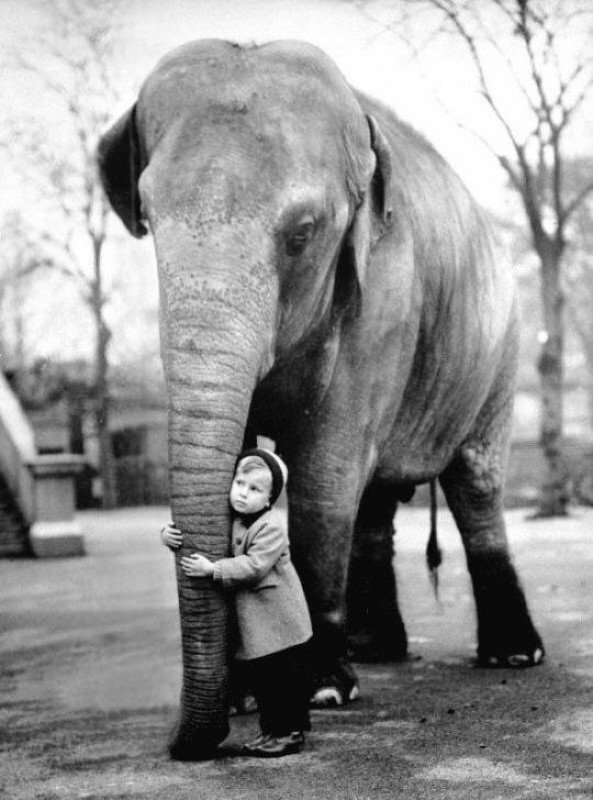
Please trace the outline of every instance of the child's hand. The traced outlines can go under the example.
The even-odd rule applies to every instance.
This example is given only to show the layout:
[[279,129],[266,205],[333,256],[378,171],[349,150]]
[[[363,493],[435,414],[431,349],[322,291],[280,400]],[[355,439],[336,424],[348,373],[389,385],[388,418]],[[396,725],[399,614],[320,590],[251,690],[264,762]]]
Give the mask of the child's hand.
[[169,549],[174,550],[178,549],[182,544],[182,534],[175,526],[172,521],[161,529],[160,533],[163,544],[167,546]]
[[214,564],[204,556],[194,552],[191,556],[182,558],[180,562],[182,570],[187,576],[194,577],[207,577],[212,576],[214,569]]

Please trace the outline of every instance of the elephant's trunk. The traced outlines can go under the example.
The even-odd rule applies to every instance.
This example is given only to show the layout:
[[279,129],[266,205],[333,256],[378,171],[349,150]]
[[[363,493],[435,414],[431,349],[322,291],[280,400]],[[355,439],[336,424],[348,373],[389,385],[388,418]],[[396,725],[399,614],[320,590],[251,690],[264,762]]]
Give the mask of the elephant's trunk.
[[[177,231],[174,249],[185,254],[183,261],[172,259],[169,246],[166,260],[159,258],[164,362],[168,386],[170,486],[173,520],[183,533],[183,545],[176,559],[183,655],[183,680],[180,717],[170,744],[171,756],[185,760],[207,757],[228,732],[227,684],[230,628],[226,597],[210,578],[187,578],[179,567],[180,557],[197,551],[214,560],[229,555],[230,518],[228,498],[235,462],[242,446],[252,394],[259,376],[269,367],[275,306],[273,281],[265,285],[253,279],[253,262],[237,258],[236,247],[224,261],[196,246],[181,248]],[[225,232],[219,232],[216,242],[218,250]],[[163,240],[157,236],[157,255]]]

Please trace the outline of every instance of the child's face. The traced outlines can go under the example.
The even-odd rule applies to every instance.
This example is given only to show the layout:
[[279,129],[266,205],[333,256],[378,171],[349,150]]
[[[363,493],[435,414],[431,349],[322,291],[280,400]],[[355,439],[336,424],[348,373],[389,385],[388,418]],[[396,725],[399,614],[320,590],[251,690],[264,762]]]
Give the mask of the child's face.
[[239,465],[230,490],[230,504],[235,511],[241,514],[252,514],[262,510],[268,505],[272,486],[272,477],[270,471],[265,467],[254,469],[247,472],[242,472]]

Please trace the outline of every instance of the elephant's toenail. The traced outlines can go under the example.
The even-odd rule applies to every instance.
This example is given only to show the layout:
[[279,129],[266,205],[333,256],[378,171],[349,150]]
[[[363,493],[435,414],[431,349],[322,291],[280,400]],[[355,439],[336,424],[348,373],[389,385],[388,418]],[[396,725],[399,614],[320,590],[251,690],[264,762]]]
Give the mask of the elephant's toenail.
[[341,693],[336,687],[325,687],[316,692],[311,702],[314,707],[322,707],[339,706],[343,704],[343,698]]

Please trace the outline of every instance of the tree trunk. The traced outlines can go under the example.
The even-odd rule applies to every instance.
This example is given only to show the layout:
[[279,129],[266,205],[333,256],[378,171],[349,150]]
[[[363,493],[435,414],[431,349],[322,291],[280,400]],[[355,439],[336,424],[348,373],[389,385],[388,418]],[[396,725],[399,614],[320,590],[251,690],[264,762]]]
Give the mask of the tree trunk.
[[106,395],[97,402],[96,421],[99,446],[99,467],[102,489],[102,497],[101,504],[103,509],[110,509],[116,507],[116,497],[115,474],[111,435],[109,423],[109,409],[110,399]]
[[593,432],[593,336],[589,339],[581,338],[581,342],[585,357],[587,368],[587,384],[586,384],[588,399],[588,417],[589,427]]
[[102,508],[107,509],[115,508],[116,503],[115,473],[110,424],[110,409],[111,401],[108,385],[108,372],[107,349],[110,333],[101,315],[97,320],[98,332],[97,341],[96,386],[96,410],[95,415],[97,432],[99,444],[99,466],[102,488]]
[[541,489],[537,513],[538,517],[566,516],[569,497],[568,479],[563,450],[563,373],[564,337],[563,318],[564,296],[560,285],[561,247],[551,240],[545,240],[538,248],[542,266],[541,271],[542,280],[541,285],[544,328],[545,334],[538,363],[541,392],[541,419],[540,442],[546,462],[546,473]]
[[111,334],[103,316],[104,301],[102,284],[101,263],[102,246],[104,239],[101,235],[93,238],[94,260],[94,276],[92,300],[92,308],[95,319],[96,329],[95,378],[94,394],[95,398],[95,417],[99,448],[99,470],[102,487],[102,507],[107,510],[116,506],[115,472],[110,427],[110,409],[111,401],[108,382],[108,348]]
[[[85,400],[89,390],[84,384],[77,382],[72,382],[67,387],[66,397],[68,410],[69,444],[69,451],[78,455],[85,455],[84,421],[85,417]],[[93,504],[92,483],[92,469],[86,464],[80,473],[76,475],[75,482],[76,508],[81,509],[91,508]]]

